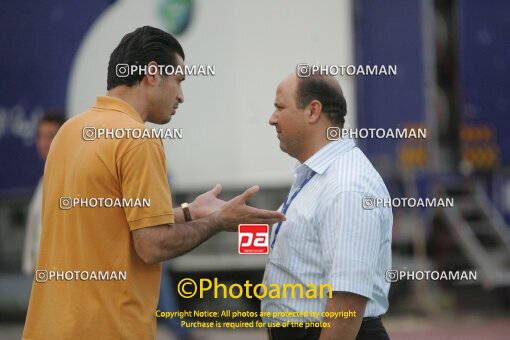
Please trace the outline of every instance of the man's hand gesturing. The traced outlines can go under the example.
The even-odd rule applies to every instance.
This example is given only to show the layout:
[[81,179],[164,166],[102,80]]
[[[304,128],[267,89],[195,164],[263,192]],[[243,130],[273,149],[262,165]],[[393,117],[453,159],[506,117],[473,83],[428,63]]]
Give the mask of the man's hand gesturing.
[[246,201],[253,196],[259,191],[259,186],[257,185],[251,187],[244,192],[224,204],[220,209],[217,216],[219,220],[221,230],[228,231],[237,231],[239,224],[247,223],[248,224],[271,224],[285,220],[285,215],[280,212],[260,209],[255,208],[247,205]]
[[202,194],[197,197],[190,205],[190,210],[192,215],[192,219],[198,219],[203,218],[215,212],[220,210],[227,202],[216,197],[221,193],[222,189],[221,184],[217,184],[213,189]]

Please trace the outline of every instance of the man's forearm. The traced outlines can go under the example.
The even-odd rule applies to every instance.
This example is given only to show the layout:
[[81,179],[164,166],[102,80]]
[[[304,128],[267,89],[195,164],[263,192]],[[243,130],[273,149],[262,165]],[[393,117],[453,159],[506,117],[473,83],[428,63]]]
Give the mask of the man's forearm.
[[139,228],[132,231],[134,247],[141,260],[147,264],[154,264],[183,254],[191,250],[220,231],[237,231],[238,223],[271,224],[285,220],[285,216],[279,212],[258,209],[246,205],[246,200],[251,197],[259,190],[258,186],[254,186],[227,202],[219,201],[216,197],[221,188],[218,184],[213,190],[199,196],[190,204],[190,210],[192,221],[183,223],[184,219],[182,209],[178,208],[174,209],[174,225],[161,225],[150,227]]
[[[162,261],[181,255],[190,251],[206,240],[213,236],[221,230],[221,225],[216,213],[208,216],[208,217],[193,221],[184,223],[178,223],[171,225],[161,226],[161,234],[156,238],[160,240],[159,245],[159,260]],[[184,220],[182,209],[178,208],[179,211],[183,222]]]

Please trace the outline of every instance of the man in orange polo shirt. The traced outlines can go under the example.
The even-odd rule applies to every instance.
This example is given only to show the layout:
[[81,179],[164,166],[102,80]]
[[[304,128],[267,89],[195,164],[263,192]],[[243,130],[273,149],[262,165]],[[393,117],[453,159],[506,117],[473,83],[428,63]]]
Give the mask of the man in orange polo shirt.
[[143,123],[147,121],[158,124],[166,124],[184,100],[180,84],[185,79],[183,74],[171,75],[151,72],[127,74],[117,66],[122,64],[148,66],[160,70],[164,65],[183,66],[184,53],[178,41],[167,33],[155,28],[145,26],[126,35],[111,55],[108,67],[107,96],[99,97],[93,107],[64,124],[53,141],[46,164],[44,173],[42,232],[39,258],[23,335],[24,339],[153,339],[156,335],[155,311],[158,298],[162,261],[185,253],[220,231],[235,231],[240,223],[273,223],[285,219],[281,213],[257,209],[246,205],[246,200],[258,191],[256,185],[228,202],[217,199],[222,187],[217,185],[214,189],[201,195],[185,209],[173,209],[166,175],[165,158],[162,142]]

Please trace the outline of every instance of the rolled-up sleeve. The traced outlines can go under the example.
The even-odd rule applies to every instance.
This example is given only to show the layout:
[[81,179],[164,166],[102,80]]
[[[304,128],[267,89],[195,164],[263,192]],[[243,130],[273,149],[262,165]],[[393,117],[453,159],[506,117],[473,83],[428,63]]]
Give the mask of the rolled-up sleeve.
[[322,253],[326,275],[326,282],[330,284],[333,290],[349,292],[371,298],[376,278],[376,269],[380,247],[381,229],[380,208],[369,210],[363,209],[362,200],[367,194],[355,192],[341,192],[324,207],[319,225],[319,233],[322,246]]

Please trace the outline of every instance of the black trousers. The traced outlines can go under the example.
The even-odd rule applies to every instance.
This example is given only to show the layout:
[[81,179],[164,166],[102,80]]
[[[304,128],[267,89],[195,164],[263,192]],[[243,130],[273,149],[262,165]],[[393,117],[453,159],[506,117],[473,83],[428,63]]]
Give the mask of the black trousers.
[[[272,328],[268,330],[269,340],[318,340],[321,332],[321,328],[311,328],[307,329],[301,328]],[[356,340],[388,340],[390,339],[383,325],[380,317],[375,317],[371,318],[364,318],[360,327]]]

